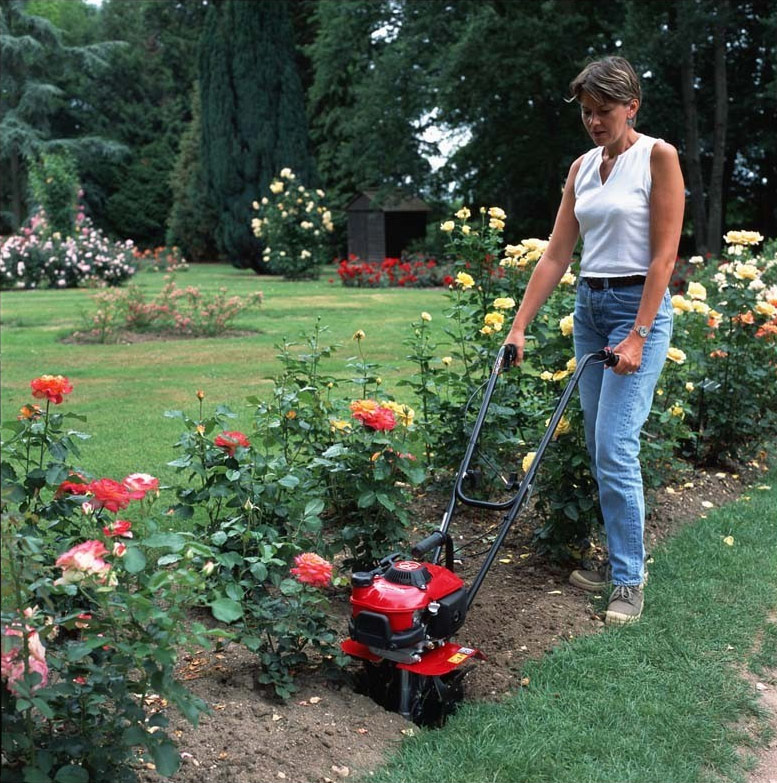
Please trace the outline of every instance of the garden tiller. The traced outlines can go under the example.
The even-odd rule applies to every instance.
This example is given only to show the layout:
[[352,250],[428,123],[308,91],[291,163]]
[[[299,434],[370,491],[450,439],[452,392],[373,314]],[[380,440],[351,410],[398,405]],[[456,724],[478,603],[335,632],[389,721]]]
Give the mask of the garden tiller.
[[[483,398],[440,528],[411,548],[411,559],[404,559],[399,552],[386,556],[372,571],[360,571],[352,573],[352,617],[349,622],[349,637],[340,644],[345,653],[364,662],[365,691],[380,705],[422,725],[439,725],[463,697],[463,680],[473,658],[484,657],[478,650],[455,643],[450,639],[460,628],[511,526],[530,496],[537,470],[582,373],[592,364],[616,365],[618,358],[609,348],[586,355],[578,364],[552,415],[532,461],[513,497],[499,502],[472,498],[465,494],[464,486],[499,375],[515,361],[516,348],[509,344],[500,348],[487,383]],[[448,530],[454,513],[459,505],[506,512],[481,567],[469,586],[454,572],[454,545]],[[421,559],[431,552],[427,562]],[[438,564],[444,554],[444,565]]]

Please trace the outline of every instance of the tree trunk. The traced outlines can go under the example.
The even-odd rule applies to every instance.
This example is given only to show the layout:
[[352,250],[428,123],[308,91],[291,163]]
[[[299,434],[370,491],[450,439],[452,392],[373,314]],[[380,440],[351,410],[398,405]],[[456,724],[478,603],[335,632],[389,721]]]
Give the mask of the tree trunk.
[[682,44],[682,52],[680,68],[681,78],[681,87],[685,132],[685,159],[688,176],[696,252],[703,255],[707,252],[706,240],[707,236],[704,190],[699,145],[697,104],[694,87],[694,69],[692,45],[690,38],[686,37]]
[[720,251],[722,242],[722,228],[723,181],[726,158],[726,137],[728,110],[728,101],[726,63],[726,44],[725,37],[728,12],[728,0],[721,0],[718,6],[714,24],[713,38],[715,103],[712,164],[708,191],[709,195],[706,240],[707,249],[715,255]]

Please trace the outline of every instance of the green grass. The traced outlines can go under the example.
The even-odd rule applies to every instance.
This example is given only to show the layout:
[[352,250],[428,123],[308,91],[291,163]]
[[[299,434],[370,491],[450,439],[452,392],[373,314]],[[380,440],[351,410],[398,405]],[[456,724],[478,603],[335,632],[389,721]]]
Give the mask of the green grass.
[[[225,286],[231,294],[244,295],[260,289],[266,298],[260,310],[242,314],[234,326],[257,332],[244,337],[137,343],[130,345],[79,345],[62,343],[60,339],[83,326],[83,314],[95,310],[88,290],[15,291],[2,293],[2,421],[14,418],[20,406],[29,401],[29,380],[44,373],[68,375],[76,388],[60,409],[86,414],[88,422],[80,427],[94,436],[84,446],[80,467],[96,475],[118,478],[135,471],[154,473],[165,481],[172,479],[173,471],[164,465],[176,456],[172,448],[180,430],[180,423],[163,417],[164,410],[185,408],[196,413],[195,390],[206,392],[206,407],[224,403],[241,415],[234,427],[250,427],[250,415],[244,397],[267,395],[281,367],[274,347],[285,337],[292,340],[311,334],[318,318],[328,328],[323,342],[343,345],[325,367],[338,377],[349,378],[347,359],[358,354],[351,335],[360,328],[368,335],[362,345],[368,361],[379,363],[386,389],[394,392],[398,379],[412,371],[402,341],[410,335],[410,324],[424,309],[432,314],[435,333],[442,339],[442,312],[446,305],[442,289],[343,289],[336,275],[325,272],[319,281],[290,283],[274,277],[262,277],[225,265],[200,265],[178,276],[178,285],[196,285],[208,292]],[[162,274],[141,273],[134,279],[150,296],[164,285]],[[342,393],[356,395],[358,387],[347,384]]]
[[[744,780],[745,757],[736,748],[749,740],[736,726],[740,719],[757,715],[752,688],[739,674],[746,665],[764,666],[774,661],[775,629],[766,617],[777,608],[777,474],[766,479],[772,490],[751,490],[750,498],[715,511],[687,528],[655,554],[643,618],[637,625],[602,632],[564,645],[524,670],[531,683],[503,704],[466,704],[442,730],[422,732],[408,741],[370,781],[498,781],[542,783],[695,783],[699,781]],[[759,653],[751,657],[757,640],[761,640]],[[733,547],[722,541],[731,534]]]

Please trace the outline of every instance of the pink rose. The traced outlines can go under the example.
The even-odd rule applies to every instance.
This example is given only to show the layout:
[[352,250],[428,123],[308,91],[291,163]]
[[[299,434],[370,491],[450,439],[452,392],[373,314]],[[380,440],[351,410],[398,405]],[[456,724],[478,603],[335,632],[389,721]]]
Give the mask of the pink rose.
[[119,537],[132,538],[133,534],[131,531],[131,527],[132,523],[128,520],[122,520],[118,519],[108,525],[103,527],[103,532],[106,537]]
[[295,556],[294,560],[296,567],[290,569],[291,574],[293,574],[299,582],[316,587],[326,587],[331,583],[332,575],[332,566],[328,561],[316,554],[308,552]]
[[143,499],[146,494],[151,491],[158,491],[159,487],[159,480],[151,475],[143,473],[134,473],[124,478],[122,484],[129,492],[131,499]]
[[77,545],[61,555],[56,561],[55,565],[63,569],[63,576],[53,583],[59,585],[79,582],[90,576],[96,576],[103,581],[112,567],[101,558],[109,552],[104,544],[97,540],[90,540]]
[[[9,691],[18,695],[14,684],[25,675],[25,663],[20,657],[23,651],[21,639],[23,631],[18,628],[9,626],[3,629],[3,646],[4,650],[0,656],[0,675],[6,680]],[[33,687],[33,691],[46,685],[48,681],[48,668],[45,658],[46,651],[37,632],[29,626],[25,625],[25,630],[29,654],[27,664],[28,671],[40,673],[41,681]]]

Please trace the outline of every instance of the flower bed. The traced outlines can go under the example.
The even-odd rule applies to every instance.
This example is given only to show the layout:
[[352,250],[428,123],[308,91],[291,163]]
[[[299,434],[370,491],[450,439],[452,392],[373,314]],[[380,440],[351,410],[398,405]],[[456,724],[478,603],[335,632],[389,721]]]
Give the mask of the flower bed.
[[19,233],[4,240],[0,246],[0,289],[32,289],[41,287],[64,288],[91,286],[118,286],[134,275],[136,271],[133,240],[111,243],[81,210],[76,214],[74,235],[64,237],[58,232],[51,232],[45,213],[40,211],[31,217],[28,224]]
[[453,282],[449,264],[440,265],[435,258],[428,258],[417,254],[398,258],[386,258],[381,262],[366,262],[353,255],[338,262],[338,274],[343,286],[376,288],[393,286],[404,287],[429,287],[449,285]]

